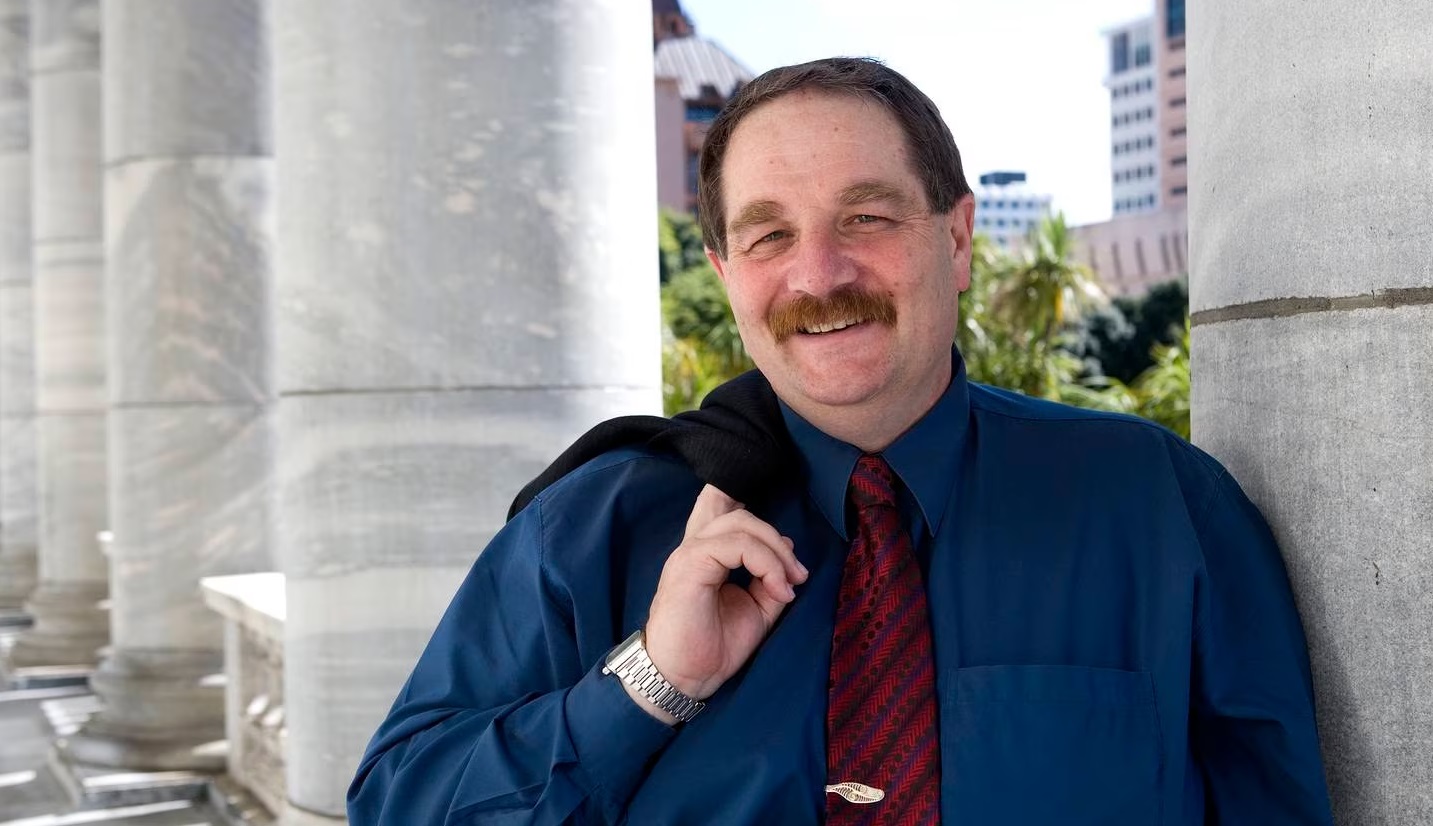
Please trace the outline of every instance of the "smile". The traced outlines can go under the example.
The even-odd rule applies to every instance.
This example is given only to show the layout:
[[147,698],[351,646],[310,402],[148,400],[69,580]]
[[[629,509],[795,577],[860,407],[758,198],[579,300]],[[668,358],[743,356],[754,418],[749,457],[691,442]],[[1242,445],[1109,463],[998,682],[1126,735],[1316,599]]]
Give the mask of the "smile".
[[844,329],[863,323],[868,319],[849,319],[819,325],[812,327],[801,327],[800,332],[807,334],[821,334]]

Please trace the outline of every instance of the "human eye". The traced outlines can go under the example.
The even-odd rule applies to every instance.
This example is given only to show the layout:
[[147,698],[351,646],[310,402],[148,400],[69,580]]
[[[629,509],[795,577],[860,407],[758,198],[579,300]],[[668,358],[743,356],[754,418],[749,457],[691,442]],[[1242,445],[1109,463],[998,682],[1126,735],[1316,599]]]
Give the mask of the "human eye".
[[781,240],[787,236],[786,230],[775,230],[758,238],[753,242],[752,247],[757,246],[764,243],[773,242]]
[[860,214],[853,217],[853,223],[862,224],[874,224],[882,222],[886,220],[885,218],[875,215],[867,214]]

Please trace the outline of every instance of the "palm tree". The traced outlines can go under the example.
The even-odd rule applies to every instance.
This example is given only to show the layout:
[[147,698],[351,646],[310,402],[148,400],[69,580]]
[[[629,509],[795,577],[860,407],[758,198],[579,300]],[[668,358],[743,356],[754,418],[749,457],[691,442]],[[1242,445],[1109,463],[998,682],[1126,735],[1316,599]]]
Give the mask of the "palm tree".
[[992,307],[997,317],[1032,331],[1036,337],[1050,343],[1077,315],[1106,303],[1108,299],[1093,272],[1074,258],[1072,238],[1062,213],[1046,218],[1030,232],[1026,244],[1014,256],[1009,270],[993,300]]

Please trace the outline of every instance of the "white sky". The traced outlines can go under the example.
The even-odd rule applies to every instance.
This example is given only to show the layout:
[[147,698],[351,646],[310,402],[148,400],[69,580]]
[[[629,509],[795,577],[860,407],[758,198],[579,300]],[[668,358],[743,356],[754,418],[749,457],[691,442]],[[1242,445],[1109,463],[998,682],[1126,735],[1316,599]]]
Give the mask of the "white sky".
[[1107,220],[1111,214],[1109,96],[1102,84],[1107,65],[1103,28],[1153,14],[1152,0],[819,0],[681,0],[699,35],[714,40],[756,74],[776,66],[835,55],[874,56],[907,76],[935,101],[954,133],[971,185],[982,172],[1009,169],[1026,171],[1031,190],[1052,194],[1054,205],[1075,225]]

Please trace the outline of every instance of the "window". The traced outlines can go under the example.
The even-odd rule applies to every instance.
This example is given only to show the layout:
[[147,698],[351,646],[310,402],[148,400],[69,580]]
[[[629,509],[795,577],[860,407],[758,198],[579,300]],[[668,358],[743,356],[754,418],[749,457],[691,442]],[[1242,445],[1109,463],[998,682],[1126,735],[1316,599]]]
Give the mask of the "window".
[[1112,36],[1111,41],[1111,74],[1116,74],[1125,71],[1129,68],[1129,35],[1125,32]]
[[1186,104],[1186,97],[1178,97],[1180,98],[1175,98],[1170,101],[1170,108],[1183,108]]
[[1168,0],[1166,15],[1166,36],[1171,40],[1184,37],[1186,29],[1185,12],[1185,0]]
[[1134,54],[1134,63],[1136,67],[1142,67],[1150,64],[1151,52],[1150,47],[1147,43],[1136,46]]
[[1173,196],[1182,196],[1187,194],[1187,186],[1179,186],[1171,189],[1169,193]]
[[1001,227],[1001,228],[1005,227],[1006,223],[1005,218],[997,218],[995,222],[997,227]]
[[1005,202],[1002,200],[997,200],[994,205],[996,209],[1005,209]]
[[1176,167],[1181,167],[1187,165],[1187,156],[1177,156],[1171,160],[1171,166]]
[[1170,134],[1172,138],[1184,137],[1187,133],[1187,128],[1182,126],[1172,129]]
[[1168,77],[1173,78],[1182,77],[1186,75],[1186,67],[1182,66],[1178,66],[1169,70]]
[[1145,119],[1152,119],[1154,115],[1154,110],[1151,106],[1144,111]]

